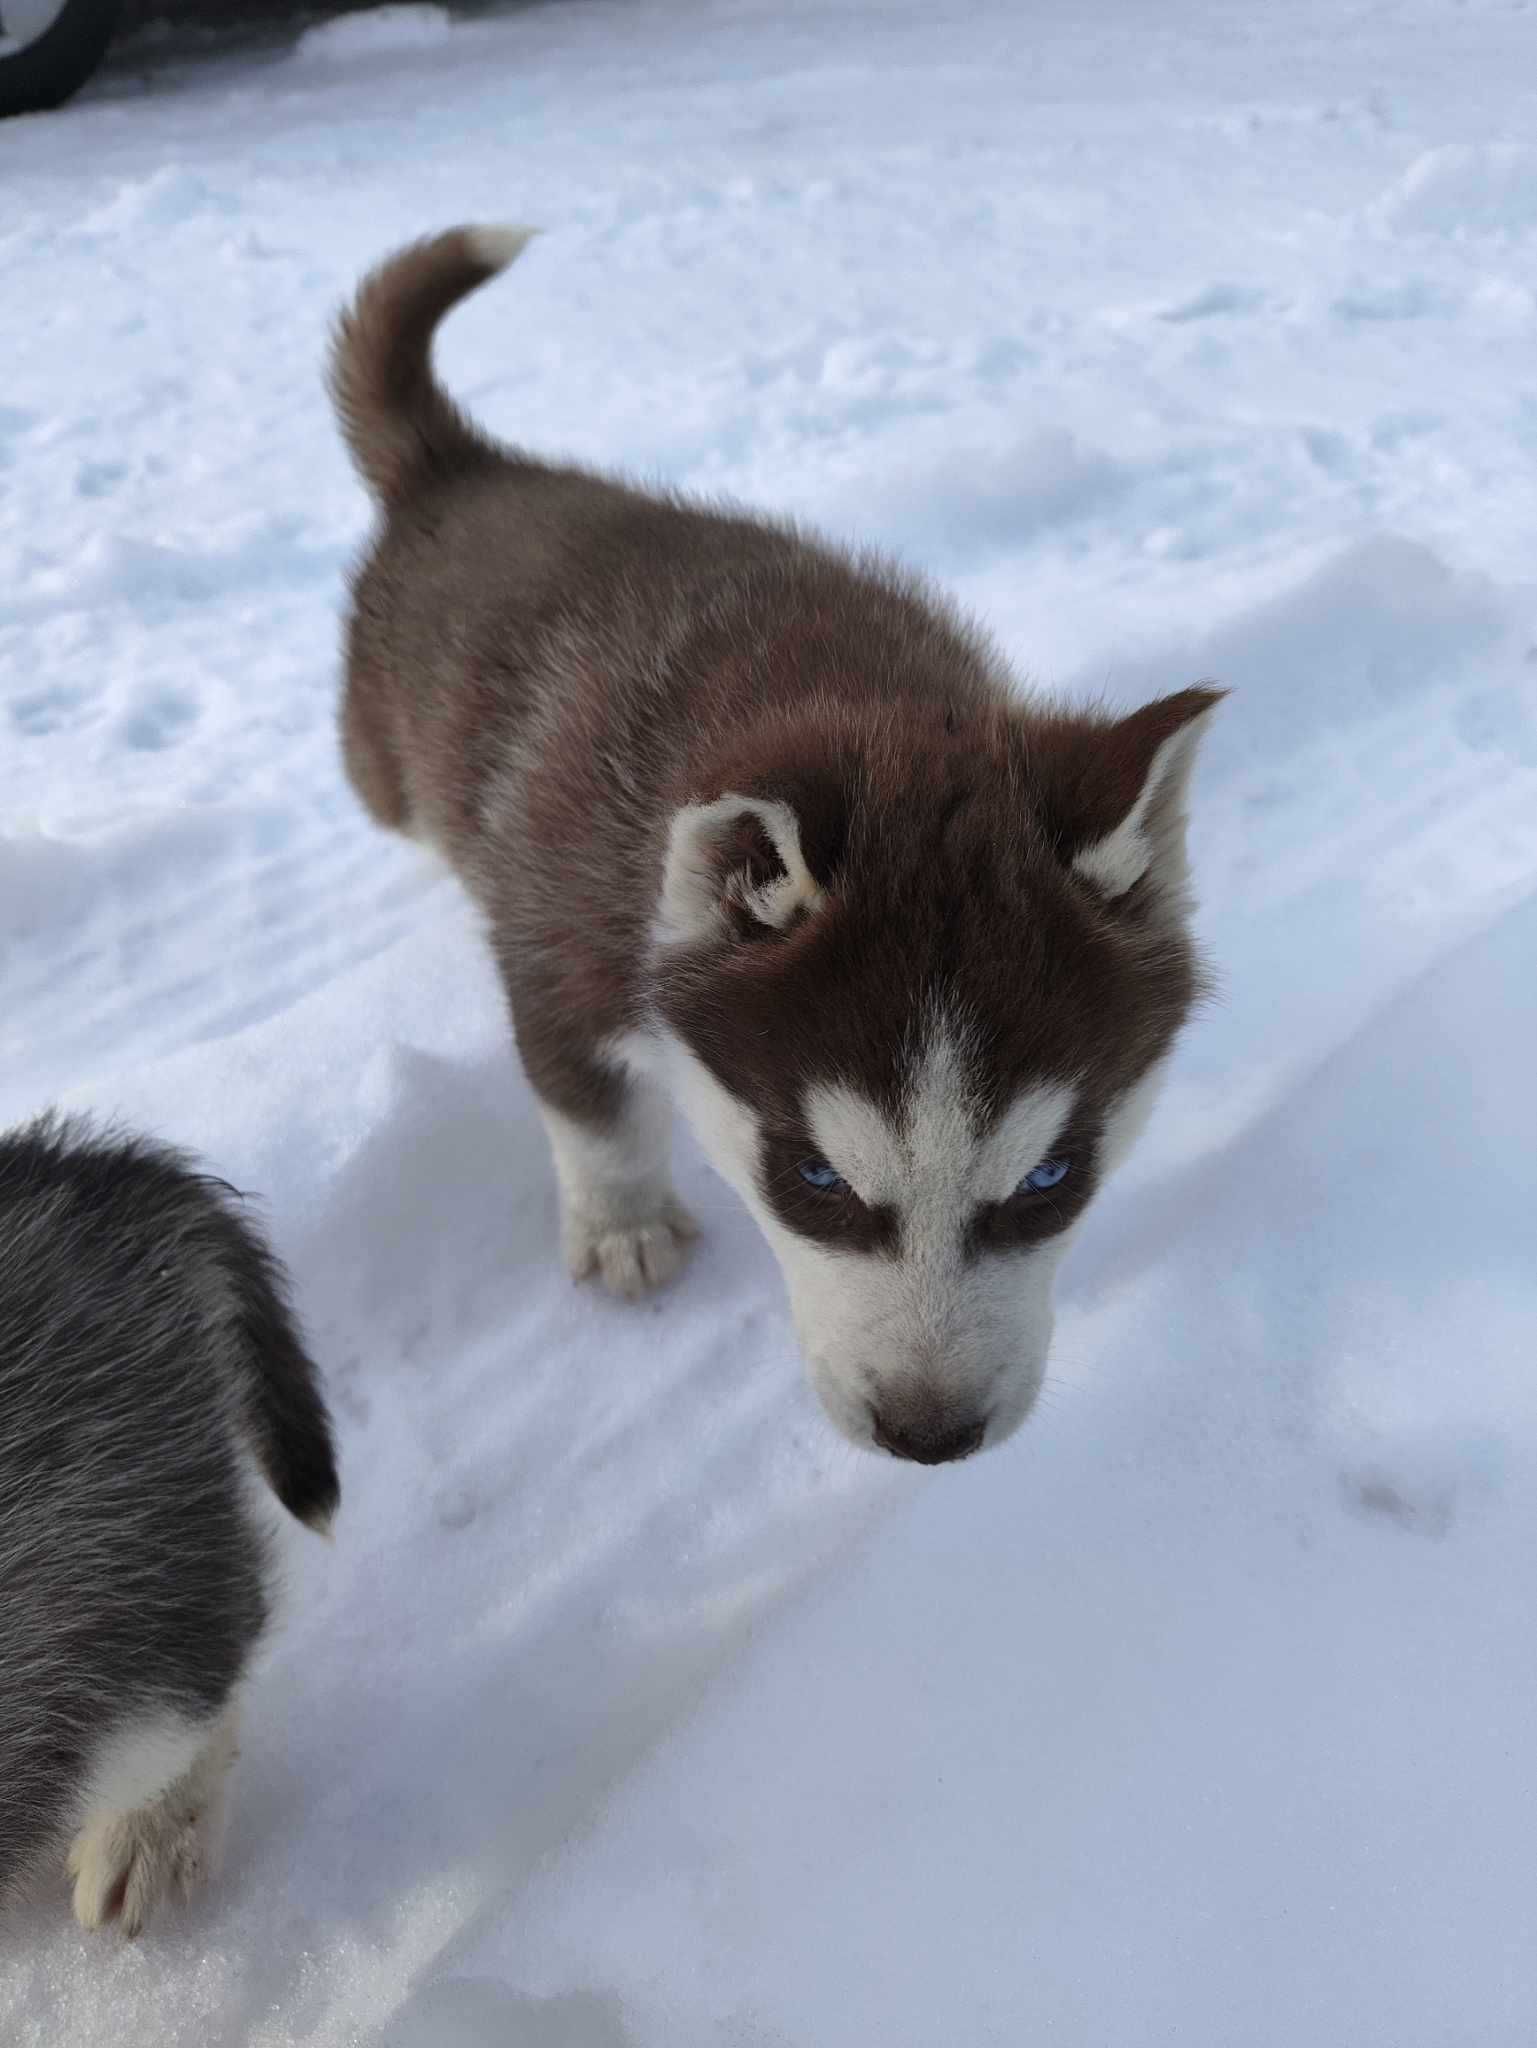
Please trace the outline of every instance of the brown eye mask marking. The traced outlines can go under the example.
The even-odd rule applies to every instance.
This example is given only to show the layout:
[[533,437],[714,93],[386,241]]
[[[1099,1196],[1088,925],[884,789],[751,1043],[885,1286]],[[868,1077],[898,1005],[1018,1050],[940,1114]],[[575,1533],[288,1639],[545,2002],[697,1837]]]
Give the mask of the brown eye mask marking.
[[[788,1129],[765,1134],[760,1147],[759,1180],[762,1193],[779,1220],[798,1234],[832,1248],[857,1253],[895,1253],[899,1246],[899,1216],[895,1207],[888,1204],[867,1205],[817,1151],[807,1131]],[[831,1183],[818,1185],[801,1171],[808,1166],[826,1168],[833,1176]]]
[[[1098,1119],[1075,1117],[1059,1138],[1054,1141],[1046,1158],[1027,1170],[1013,1192],[1002,1201],[980,1205],[969,1220],[966,1232],[967,1256],[1031,1249],[1062,1233],[1080,1215],[1095,1191],[1099,1132]],[[1064,1165],[1067,1171],[1044,1187],[1030,1185],[1031,1176],[1044,1168]]]

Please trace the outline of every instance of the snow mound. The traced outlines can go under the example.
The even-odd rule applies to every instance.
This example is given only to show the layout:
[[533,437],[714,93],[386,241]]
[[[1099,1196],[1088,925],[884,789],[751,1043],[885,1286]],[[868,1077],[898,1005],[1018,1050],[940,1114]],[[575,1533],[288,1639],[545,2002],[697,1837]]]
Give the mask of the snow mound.
[[89,211],[79,224],[83,232],[98,235],[114,235],[135,231],[176,228],[203,217],[227,218],[241,211],[240,199],[183,164],[165,164],[146,177],[125,181],[107,202]]
[[1369,211],[1374,224],[1390,232],[1453,237],[1527,234],[1537,227],[1537,147],[1525,144],[1446,144],[1420,155]]
[[390,55],[440,47],[450,37],[454,24],[447,8],[424,1],[402,0],[402,4],[387,5],[316,24],[304,30],[294,46],[294,60],[307,63],[341,64],[378,55]]

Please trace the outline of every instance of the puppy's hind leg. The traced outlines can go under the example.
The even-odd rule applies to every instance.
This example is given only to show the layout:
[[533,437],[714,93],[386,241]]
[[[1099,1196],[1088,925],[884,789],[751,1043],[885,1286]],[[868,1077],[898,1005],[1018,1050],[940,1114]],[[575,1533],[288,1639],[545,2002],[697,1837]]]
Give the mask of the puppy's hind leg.
[[211,1720],[193,1720],[170,1709],[112,1735],[99,1756],[85,1794],[82,1820],[68,1857],[75,1915],[83,1927],[94,1931],[116,1920],[126,1936],[137,1936],[151,1914],[172,1890],[185,1897],[217,1871],[227,1810],[228,1775],[238,1747],[238,1712],[233,1703]]
[[349,660],[339,719],[344,765],[353,789],[375,823],[408,836],[412,830],[411,809],[396,741],[390,729],[384,684],[353,655]]

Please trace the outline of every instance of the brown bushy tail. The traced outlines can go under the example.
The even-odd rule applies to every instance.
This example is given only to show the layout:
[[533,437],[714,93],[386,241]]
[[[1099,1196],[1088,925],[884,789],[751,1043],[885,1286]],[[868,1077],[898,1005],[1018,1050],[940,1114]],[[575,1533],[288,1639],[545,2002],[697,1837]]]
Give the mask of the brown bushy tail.
[[381,503],[393,502],[422,470],[486,447],[486,442],[438,385],[431,366],[431,341],[438,323],[457,302],[511,264],[534,231],[511,227],[470,226],[454,229],[404,248],[368,274],[336,326],[328,380],[343,434],[360,475]]

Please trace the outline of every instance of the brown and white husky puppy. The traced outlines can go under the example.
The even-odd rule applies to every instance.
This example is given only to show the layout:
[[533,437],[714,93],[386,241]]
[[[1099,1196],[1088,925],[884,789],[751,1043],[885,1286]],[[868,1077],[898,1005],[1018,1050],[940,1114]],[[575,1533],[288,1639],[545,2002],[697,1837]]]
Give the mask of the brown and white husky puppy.
[[550,1132],[570,1270],[633,1296],[672,1277],[694,1231],[670,1184],[667,1097],[755,1215],[782,1266],[810,1375],[831,1418],[855,1442],[928,1463],[1005,1439],[1033,1407],[1048,1353],[1054,1272],[1085,1207],[1144,1121],[1160,1068],[1200,986],[1188,922],[1185,802],[1194,755],[1220,691],[1190,687],[1121,717],[1030,699],[979,633],[914,577],[760,517],[680,501],[492,442],[462,415],[433,378],[429,346],[442,315],[520,253],[523,231],[466,227],[407,248],[368,276],[337,330],[331,380],[344,434],[382,517],[353,589],[341,730],[349,776],[373,817],[438,848],[483,911],[521,1054]]

